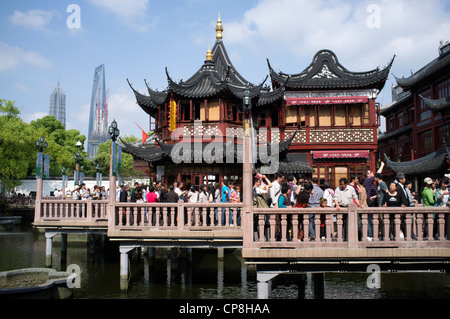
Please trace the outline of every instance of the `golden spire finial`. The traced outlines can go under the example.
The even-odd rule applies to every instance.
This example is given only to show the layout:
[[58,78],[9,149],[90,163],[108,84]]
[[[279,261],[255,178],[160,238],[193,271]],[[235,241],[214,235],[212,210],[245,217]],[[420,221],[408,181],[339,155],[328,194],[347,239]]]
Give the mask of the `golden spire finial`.
[[221,39],[223,38],[222,34],[223,30],[222,22],[220,18],[220,11],[219,14],[215,30],[216,32],[216,39]]
[[207,60],[211,61],[213,57],[212,52],[210,48],[210,46],[209,46],[206,56],[206,60]]

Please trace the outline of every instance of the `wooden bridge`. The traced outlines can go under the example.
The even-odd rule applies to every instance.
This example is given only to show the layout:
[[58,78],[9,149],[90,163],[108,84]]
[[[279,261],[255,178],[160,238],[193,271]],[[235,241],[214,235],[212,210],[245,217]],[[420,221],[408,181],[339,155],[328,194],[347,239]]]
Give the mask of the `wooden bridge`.
[[[255,264],[257,268],[258,290],[259,297],[264,298],[268,296],[268,281],[278,274],[285,272],[366,271],[368,266],[375,264],[382,271],[415,270],[428,270],[449,271],[450,253],[450,207],[378,208],[359,208],[354,205],[339,210],[328,208],[275,208],[259,209],[253,207],[250,139],[244,138],[243,191],[243,203],[214,204],[172,203],[117,203],[113,197],[108,200],[78,200],[42,199],[42,181],[38,179],[34,226],[45,230],[47,241],[46,259],[51,265],[52,249],[52,238],[57,234],[63,235],[61,249],[67,249],[67,234],[80,232],[102,234],[111,240],[120,242],[120,263],[121,289],[127,289],[128,264],[128,253],[135,248],[144,247],[211,248],[230,248],[241,249],[244,260],[249,264]],[[110,175],[110,189],[116,189],[115,177]],[[312,240],[308,233],[310,224],[317,236]],[[368,239],[370,226],[373,231],[373,239]]]
[[[45,199],[36,201],[35,227],[46,229],[48,261],[51,257],[51,238],[58,234],[65,235],[82,232],[103,234],[111,240],[120,242],[122,281],[125,285],[128,272],[128,252],[137,247],[220,248],[242,249],[242,256],[248,263],[257,265],[259,280],[265,282],[282,272],[327,271],[364,271],[370,263],[380,265],[382,270],[449,270],[450,252],[450,242],[447,237],[450,230],[450,207],[382,208],[358,208],[354,205],[345,209],[282,208],[252,209],[246,212],[243,204],[196,204],[180,202],[176,203],[125,203],[91,200],[66,200]],[[374,238],[369,240],[369,215],[372,220]],[[313,240],[308,235],[310,222],[315,230],[316,236]],[[226,219],[222,225],[222,209]]]

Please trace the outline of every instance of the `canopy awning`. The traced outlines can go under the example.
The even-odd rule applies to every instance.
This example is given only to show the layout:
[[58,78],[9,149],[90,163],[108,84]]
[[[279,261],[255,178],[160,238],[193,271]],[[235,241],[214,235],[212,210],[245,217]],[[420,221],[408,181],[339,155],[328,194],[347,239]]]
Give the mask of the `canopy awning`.
[[368,96],[356,96],[354,97],[296,97],[286,98],[286,105],[321,105],[342,104],[349,104],[368,103]]
[[369,151],[359,150],[351,150],[347,151],[312,151],[313,159],[328,159],[347,158],[368,158],[369,156]]

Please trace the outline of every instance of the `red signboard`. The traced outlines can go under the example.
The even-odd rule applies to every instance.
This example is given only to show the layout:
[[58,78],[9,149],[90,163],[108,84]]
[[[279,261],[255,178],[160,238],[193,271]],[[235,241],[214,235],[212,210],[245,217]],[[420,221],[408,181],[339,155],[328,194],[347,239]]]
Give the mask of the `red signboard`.
[[328,159],[347,158],[368,158],[369,156],[369,152],[367,151],[362,151],[359,150],[355,151],[313,151],[313,159]]
[[286,98],[286,105],[319,105],[326,104],[324,105],[331,104],[347,104],[368,103],[368,96],[356,96],[354,97],[314,97],[292,98]]

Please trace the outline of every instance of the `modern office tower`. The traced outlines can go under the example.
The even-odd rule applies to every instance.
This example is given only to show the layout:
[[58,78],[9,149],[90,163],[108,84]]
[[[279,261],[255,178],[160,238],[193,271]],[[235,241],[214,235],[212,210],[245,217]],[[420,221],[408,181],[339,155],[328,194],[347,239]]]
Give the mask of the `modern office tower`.
[[90,109],[89,123],[88,140],[87,149],[88,155],[88,159],[93,160],[97,153],[99,144],[101,144],[108,140],[108,110],[107,93],[105,83],[105,68],[103,64],[95,69],[92,93]]
[[66,96],[60,86],[60,82],[58,80],[57,86],[54,90],[50,97],[50,103],[49,114],[50,116],[54,116],[57,120],[61,122],[62,125],[66,126]]

